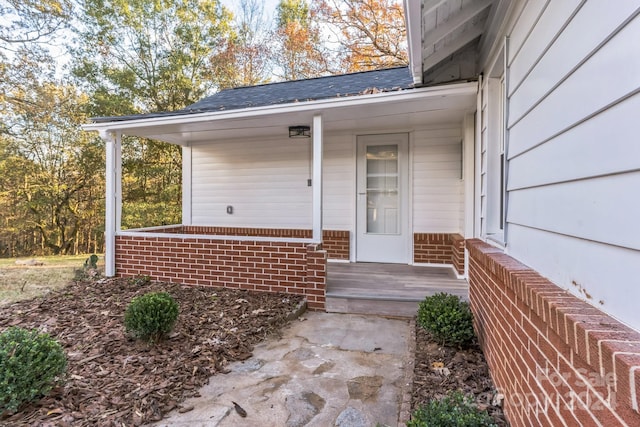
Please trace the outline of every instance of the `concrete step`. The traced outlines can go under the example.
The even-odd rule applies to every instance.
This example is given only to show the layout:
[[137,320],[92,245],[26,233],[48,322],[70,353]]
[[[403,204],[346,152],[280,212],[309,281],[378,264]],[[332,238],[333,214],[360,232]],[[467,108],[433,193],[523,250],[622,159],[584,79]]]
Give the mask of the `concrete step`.
[[326,298],[325,309],[327,312],[356,314],[364,314],[397,317],[412,317],[416,315],[420,301],[408,298],[396,298],[392,299],[373,296],[367,296],[331,295],[327,294]]

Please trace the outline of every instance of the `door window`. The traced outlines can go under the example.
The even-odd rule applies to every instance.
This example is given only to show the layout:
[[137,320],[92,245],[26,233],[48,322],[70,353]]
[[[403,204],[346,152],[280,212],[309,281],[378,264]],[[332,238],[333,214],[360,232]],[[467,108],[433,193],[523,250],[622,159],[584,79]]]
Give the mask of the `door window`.
[[398,144],[394,145],[369,145],[366,149],[366,186],[367,208],[367,233],[376,234],[399,234],[400,230],[399,206],[400,202],[398,180]]

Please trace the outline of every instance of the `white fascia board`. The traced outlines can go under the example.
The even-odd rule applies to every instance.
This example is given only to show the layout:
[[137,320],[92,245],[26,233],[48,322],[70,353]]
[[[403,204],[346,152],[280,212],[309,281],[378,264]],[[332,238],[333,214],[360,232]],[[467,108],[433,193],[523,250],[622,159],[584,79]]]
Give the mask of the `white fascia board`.
[[126,129],[135,129],[150,128],[156,126],[179,125],[211,121],[240,119],[281,114],[306,112],[315,113],[334,108],[354,107],[370,105],[388,102],[409,101],[413,100],[461,95],[475,94],[477,90],[477,84],[473,82],[404,90],[374,94],[329,99],[250,108],[226,111],[220,111],[171,116],[86,124],[81,127],[87,131],[119,131],[126,133]]
[[421,4],[420,0],[404,0],[405,18],[410,70],[413,78],[414,84],[422,84],[422,49],[421,42],[422,38],[421,13]]

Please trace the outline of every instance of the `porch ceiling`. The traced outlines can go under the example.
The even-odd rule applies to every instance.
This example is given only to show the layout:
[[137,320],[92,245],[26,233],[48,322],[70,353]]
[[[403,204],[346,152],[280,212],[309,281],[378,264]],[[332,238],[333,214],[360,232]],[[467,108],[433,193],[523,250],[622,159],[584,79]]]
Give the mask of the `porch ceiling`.
[[464,115],[475,110],[477,84],[473,82],[461,84],[335,99],[327,101],[316,101],[240,110],[154,118],[88,125],[84,129],[115,132],[160,140],[179,145],[210,143],[223,140],[284,136],[288,134],[288,127],[294,125],[311,125],[315,114],[321,114],[323,119],[323,132],[330,133],[343,131],[370,132],[394,130],[410,130],[418,126],[426,126],[441,123],[462,123]]

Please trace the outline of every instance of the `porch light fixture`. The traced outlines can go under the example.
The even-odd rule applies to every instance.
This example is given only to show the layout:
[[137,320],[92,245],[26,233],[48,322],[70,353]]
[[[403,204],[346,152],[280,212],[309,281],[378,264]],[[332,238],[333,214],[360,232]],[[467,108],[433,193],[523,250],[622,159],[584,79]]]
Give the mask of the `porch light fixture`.
[[289,138],[309,138],[311,137],[310,130],[310,126],[302,125],[298,125],[300,126],[290,126],[289,129]]

